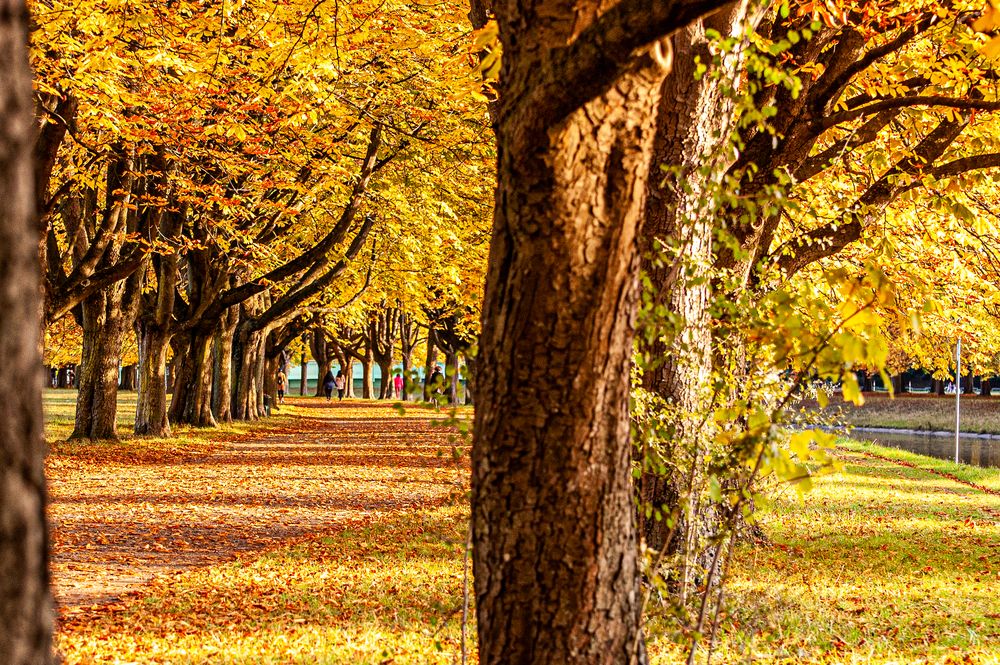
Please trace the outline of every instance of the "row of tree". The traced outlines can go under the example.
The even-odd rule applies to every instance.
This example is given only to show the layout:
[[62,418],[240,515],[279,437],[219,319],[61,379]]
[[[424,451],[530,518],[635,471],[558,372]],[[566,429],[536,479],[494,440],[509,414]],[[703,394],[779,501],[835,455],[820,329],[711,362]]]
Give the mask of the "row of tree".
[[[38,6],[32,38],[39,131],[34,150],[35,206],[42,214],[46,327],[72,315],[82,330],[75,437],[100,439],[116,437],[116,389],[127,336],[136,331],[138,401],[134,433],[165,437],[172,422],[200,426],[259,418],[288,344],[316,325],[317,315],[361,322],[345,331],[343,347],[389,366],[400,313],[379,303],[400,302],[406,311],[419,312],[458,302],[477,287],[480,271],[465,257],[422,269],[411,247],[443,235],[457,244],[481,234],[486,207],[477,197],[479,172],[489,167],[489,148],[475,143],[481,122],[463,89],[471,66],[451,41],[461,17],[449,5],[435,8],[363,3],[346,8],[294,1],[275,11],[268,3],[247,2],[235,7],[188,2],[174,7],[154,2],[111,8],[81,2],[53,12]],[[173,357],[173,395],[168,405],[165,368]],[[455,66],[443,69],[437,64],[449,57]]]

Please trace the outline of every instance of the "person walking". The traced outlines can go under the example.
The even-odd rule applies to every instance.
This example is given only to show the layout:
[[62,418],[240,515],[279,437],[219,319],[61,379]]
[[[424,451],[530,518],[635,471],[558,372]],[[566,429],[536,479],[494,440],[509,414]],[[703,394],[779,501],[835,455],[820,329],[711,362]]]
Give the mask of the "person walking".
[[398,371],[393,379],[393,384],[395,391],[395,396],[401,398],[402,394],[404,383],[403,377],[401,375]]
[[283,370],[279,369],[276,382],[277,384],[277,390],[278,404],[283,404],[285,394],[287,387],[287,377]]
[[335,384],[335,379],[331,369],[323,376],[323,387],[325,396],[328,401],[332,400],[332,395]]
[[342,400],[346,391],[346,378],[342,370],[340,370],[335,378],[335,383],[338,393],[338,401]]

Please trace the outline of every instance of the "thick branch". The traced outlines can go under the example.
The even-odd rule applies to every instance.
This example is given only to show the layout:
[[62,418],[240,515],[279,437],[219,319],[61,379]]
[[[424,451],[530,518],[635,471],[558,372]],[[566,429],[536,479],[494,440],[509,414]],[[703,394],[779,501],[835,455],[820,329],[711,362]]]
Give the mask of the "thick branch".
[[338,277],[343,273],[350,261],[356,257],[365,242],[374,223],[374,217],[366,216],[362,225],[358,231],[343,258],[320,277],[307,284],[294,287],[280,298],[264,312],[248,323],[251,331],[262,330],[287,314],[331,284]]
[[[591,100],[599,96],[635,66],[635,51],[671,34],[699,18],[711,13],[728,4],[732,0],[677,0],[670,2],[659,0],[622,0],[596,20],[566,47],[548,50],[545,61],[533,70],[537,77],[545,77],[534,85],[531,98],[522,102],[534,109],[537,130],[550,127]],[[507,100],[501,99],[502,106]]]
[[855,131],[836,141],[823,150],[807,159],[794,171],[795,180],[803,183],[826,169],[834,159],[846,152],[850,151],[874,141],[881,130],[885,127],[900,113],[902,109],[894,109],[878,114],[870,119]]
[[857,200],[849,212],[833,223],[825,225],[806,234],[792,239],[772,254],[778,256],[778,264],[785,276],[791,276],[814,261],[836,254],[849,244],[859,239],[866,223],[885,208],[903,192],[910,188],[910,184],[900,182],[900,176],[916,176],[930,171],[923,166],[932,163],[940,157],[969,124],[967,119],[959,118],[940,122],[915,148],[912,154],[902,159],[869,187]]

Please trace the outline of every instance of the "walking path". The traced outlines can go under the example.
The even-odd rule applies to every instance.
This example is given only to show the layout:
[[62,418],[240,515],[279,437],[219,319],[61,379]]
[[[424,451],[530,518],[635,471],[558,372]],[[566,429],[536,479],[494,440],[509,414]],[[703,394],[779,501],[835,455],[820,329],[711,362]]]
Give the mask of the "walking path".
[[440,504],[453,494],[468,474],[458,472],[451,456],[448,431],[431,423],[426,411],[414,408],[402,416],[385,404],[334,403],[307,399],[293,400],[295,415],[284,415],[251,434],[237,434],[216,448],[159,452],[140,441],[110,446],[106,454],[94,445],[84,455],[52,455],[48,462],[55,598],[63,615],[115,604],[123,594],[140,589],[155,576],[218,563],[245,552],[258,551],[305,536],[361,525],[383,516]]

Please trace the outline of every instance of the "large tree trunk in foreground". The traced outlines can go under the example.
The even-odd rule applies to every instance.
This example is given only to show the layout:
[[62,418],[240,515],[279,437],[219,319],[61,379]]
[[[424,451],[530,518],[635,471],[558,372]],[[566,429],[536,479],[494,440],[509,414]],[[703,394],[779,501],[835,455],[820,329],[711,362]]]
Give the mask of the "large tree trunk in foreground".
[[[498,129],[498,186],[477,373],[472,492],[473,557],[480,659],[482,665],[545,663],[644,663],[646,658],[640,627],[641,596],[630,464],[628,392],[637,297],[637,233],[643,206],[653,138],[653,119],[664,74],[662,57],[639,56],[603,90],[567,109],[562,98],[580,92],[548,58],[552,47],[569,42],[595,18],[598,3],[562,4],[544,1],[521,15],[516,4],[496,8],[504,51]],[[624,34],[590,25],[613,40]]]
[[49,592],[47,531],[46,527],[40,368],[41,280],[38,261],[38,233],[33,202],[31,152],[35,132],[30,71],[27,58],[28,12],[23,2],[0,0],[0,203],[0,362],[5,378],[0,384],[0,657],[5,665],[43,665],[51,662],[52,602]]

